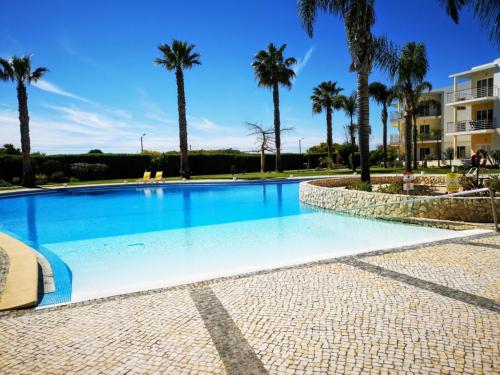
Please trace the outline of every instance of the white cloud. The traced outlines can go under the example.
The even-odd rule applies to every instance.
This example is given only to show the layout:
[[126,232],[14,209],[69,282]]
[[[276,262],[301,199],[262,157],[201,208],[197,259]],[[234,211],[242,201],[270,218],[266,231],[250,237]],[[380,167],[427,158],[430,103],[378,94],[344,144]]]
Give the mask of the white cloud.
[[221,130],[223,128],[212,121],[208,119],[203,117],[199,117],[187,116],[188,128],[192,128],[200,131],[207,132],[213,132]]
[[66,91],[59,87],[45,80],[40,79],[39,81],[33,83],[33,86],[37,87],[38,89],[52,93],[58,95],[74,99],[90,104],[93,104],[93,102],[89,100],[79,96]]
[[311,47],[306,53],[302,59],[298,59],[297,63],[294,67],[293,69],[297,77],[299,74],[307,64],[309,61],[311,57],[314,50],[314,47]]
[[[178,135],[166,133],[165,129],[161,129],[153,124],[135,122],[117,115],[97,113],[89,111],[85,111],[75,107],[51,106],[45,106],[53,111],[46,114],[31,113],[30,120],[30,130],[32,145],[32,150],[53,153],[72,153],[85,152],[92,148],[99,148],[105,151],[114,152],[138,152],[140,145],[139,139],[143,131],[147,129],[145,147],[162,150],[171,150],[176,148],[178,144]],[[5,143],[12,143],[19,146],[19,127],[16,110],[0,109],[0,139]]]

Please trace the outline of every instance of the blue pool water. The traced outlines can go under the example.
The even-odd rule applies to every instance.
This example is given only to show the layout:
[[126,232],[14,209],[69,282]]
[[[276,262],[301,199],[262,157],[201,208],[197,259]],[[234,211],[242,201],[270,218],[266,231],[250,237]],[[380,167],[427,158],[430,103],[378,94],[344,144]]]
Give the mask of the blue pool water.
[[74,301],[138,290],[181,283],[317,259],[334,257],[374,249],[405,245],[456,236],[456,232],[366,219],[317,210],[300,204],[298,197],[298,181],[283,182],[206,184],[179,184],[148,186],[127,186],[111,188],[71,189],[41,194],[0,198],[0,230],[9,233],[26,242],[46,256],[53,268],[56,280],[56,292],[45,294],[42,304]]

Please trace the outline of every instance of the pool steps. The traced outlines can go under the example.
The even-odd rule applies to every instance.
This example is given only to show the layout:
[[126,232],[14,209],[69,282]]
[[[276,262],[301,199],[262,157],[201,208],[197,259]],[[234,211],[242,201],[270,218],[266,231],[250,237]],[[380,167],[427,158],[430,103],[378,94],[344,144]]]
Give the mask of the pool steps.
[[6,254],[9,260],[9,264],[3,290],[0,296],[0,311],[37,306],[38,298],[39,266],[37,254],[34,250],[22,242],[4,233],[0,233],[0,246]]

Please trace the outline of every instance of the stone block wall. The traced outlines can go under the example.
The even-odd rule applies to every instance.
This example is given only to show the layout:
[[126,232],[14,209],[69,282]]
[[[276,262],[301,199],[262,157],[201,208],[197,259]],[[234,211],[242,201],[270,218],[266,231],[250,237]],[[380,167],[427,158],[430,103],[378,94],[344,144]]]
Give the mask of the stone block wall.
[[[351,176],[336,178],[305,182],[300,183],[300,201],[313,206],[357,215],[375,217],[410,218],[425,218],[429,219],[461,221],[476,223],[491,223],[493,219],[490,197],[452,197],[440,199],[429,199],[425,197],[421,197],[350,190],[345,189],[346,184],[359,181],[359,177]],[[414,183],[434,185],[443,185],[445,181],[445,176],[418,175]],[[402,176],[372,176],[372,184],[386,184],[402,181]],[[497,216],[500,211],[500,198],[496,198]]]

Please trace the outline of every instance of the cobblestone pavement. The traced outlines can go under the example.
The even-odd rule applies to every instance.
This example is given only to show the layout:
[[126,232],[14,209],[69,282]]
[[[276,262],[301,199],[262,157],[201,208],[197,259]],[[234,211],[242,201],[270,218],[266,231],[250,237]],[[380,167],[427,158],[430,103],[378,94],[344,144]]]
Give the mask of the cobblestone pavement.
[[500,271],[500,236],[492,236],[357,256],[238,277],[54,308],[47,310],[7,314],[0,318],[0,374],[41,373],[135,373],[322,374],[447,373],[500,374]]
[[0,247],[0,294],[1,294],[5,285],[6,277],[6,273],[8,269],[9,265],[9,261],[7,256],[4,250]]

